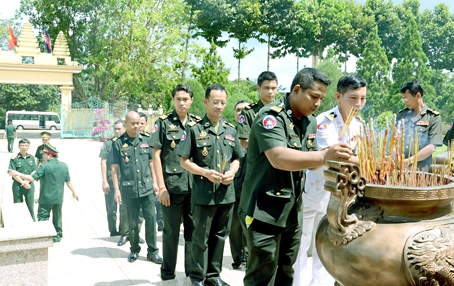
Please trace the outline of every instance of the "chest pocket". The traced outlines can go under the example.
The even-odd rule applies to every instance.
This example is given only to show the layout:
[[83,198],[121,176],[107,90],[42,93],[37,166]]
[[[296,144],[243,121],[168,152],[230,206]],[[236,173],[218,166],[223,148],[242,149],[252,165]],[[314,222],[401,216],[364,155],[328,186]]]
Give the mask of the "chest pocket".
[[233,147],[231,148],[235,147],[235,142],[231,140],[227,139],[224,139],[224,145],[229,146]]
[[151,153],[151,149],[148,145],[148,147],[142,147],[138,148],[140,149],[139,151],[141,155],[149,155]]
[[175,140],[175,141],[180,140],[181,140],[183,134],[182,130],[178,129],[171,129],[166,132],[166,139],[170,141]]
[[33,166],[34,163],[33,160],[29,160],[28,162],[28,166]]
[[207,136],[206,138],[208,139],[204,139],[200,140],[202,138],[197,138],[196,141],[196,145],[198,148],[211,147],[212,143],[213,142],[209,139],[211,138]]
[[298,135],[296,134],[290,134],[290,138],[288,140],[287,144],[289,148],[298,150],[302,150],[302,145]]
[[24,166],[22,162],[21,161],[16,161],[15,163],[17,169],[18,167],[18,169],[23,167]]

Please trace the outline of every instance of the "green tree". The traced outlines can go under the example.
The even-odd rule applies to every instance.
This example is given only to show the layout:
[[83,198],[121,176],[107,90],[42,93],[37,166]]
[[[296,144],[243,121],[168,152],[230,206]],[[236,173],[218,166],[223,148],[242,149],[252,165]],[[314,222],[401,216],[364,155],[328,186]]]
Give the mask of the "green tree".
[[424,90],[424,103],[430,107],[434,108],[434,89],[431,83],[432,74],[429,68],[427,67],[428,59],[423,50],[421,37],[414,17],[412,17],[409,22],[404,34],[404,37],[400,45],[397,60],[393,67],[392,74],[394,82],[393,88],[391,94],[392,95],[388,103],[394,112],[397,112],[402,106],[400,94],[400,88],[407,82],[413,79],[417,79],[422,83]]
[[389,62],[398,57],[398,52],[400,43],[403,36],[403,23],[398,14],[392,1],[385,2],[385,0],[367,0],[363,8],[363,13],[368,16],[372,17],[374,21],[370,27],[371,32],[375,25],[378,27],[378,34],[382,42],[382,44],[386,52]]
[[217,46],[212,42],[210,48],[206,51],[202,53],[202,63],[200,67],[193,66],[192,71],[194,78],[198,80],[205,88],[211,84],[218,83],[226,86],[228,82],[228,77],[230,72],[229,69],[225,68],[225,64],[223,63],[222,58],[218,55],[217,50]]
[[181,62],[181,45],[182,47],[181,35],[185,35],[187,17],[182,0],[169,0],[165,1],[155,0],[149,1],[141,0],[137,1],[119,0],[88,0],[56,2],[52,0],[22,0],[21,12],[28,16],[31,23],[40,30],[47,28],[51,36],[57,35],[58,31],[63,31],[69,42],[69,47],[73,58],[86,67],[81,74],[74,77],[76,99],[84,100],[90,96],[98,96],[104,100],[114,101],[119,98],[126,96],[130,99],[146,103],[158,104],[164,100],[164,96],[168,91],[167,87],[173,85],[177,75],[173,68],[174,64]]
[[441,109],[444,105],[443,100],[439,102],[439,78],[443,72],[443,70],[454,71],[454,23],[452,15],[450,13],[449,8],[446,4],[440,3],[435,6],[433,11],[425,9],[419,18],[419,25],[421,32],[423,49],[429,60],[429,65],[434,71],[433,81],[432,82],[437,96],[434,101],[437,107]]
[[341,66],[339,62],[337,62],[330,60],[323,60],[315,67],[325,73],[331,81],[331,83],[328,88],[326,95],[317,113],[318,114],[331,109],[337,105],[337,101],[335,97],[335,94],[337,90],[337,83],[342,76],[344,75],[341,70]]
[[367,103],[363,111],[364,116],[367,118],[374,118],[387,109],[388,109],[388,99],[391,85],[391,81],[388,77],[391,69],[391,65],[387,58],[385,50],[382,46],[381,40],[378,34],[378,27],[376,26],[369,35],[368,40],[364,48],[361,58],[358,59],[357,64],[357,73],[368,82]]

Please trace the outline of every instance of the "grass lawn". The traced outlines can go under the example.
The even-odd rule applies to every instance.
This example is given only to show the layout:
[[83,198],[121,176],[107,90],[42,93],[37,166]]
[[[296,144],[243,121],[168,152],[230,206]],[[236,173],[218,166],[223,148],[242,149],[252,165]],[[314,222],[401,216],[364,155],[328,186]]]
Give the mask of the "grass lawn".
[[435,152],[432,154],[433,158],[437,156],[439,154],[447,150],[447,146],[443,146],[445,145],[438,147],[437,147]]

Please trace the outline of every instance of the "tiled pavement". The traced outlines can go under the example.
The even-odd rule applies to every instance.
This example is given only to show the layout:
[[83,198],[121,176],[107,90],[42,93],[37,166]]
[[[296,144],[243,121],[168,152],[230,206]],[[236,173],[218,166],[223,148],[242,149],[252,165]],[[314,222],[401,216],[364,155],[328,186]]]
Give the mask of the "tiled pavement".
[[[59,160],[68,164],[72,182],[80,198],[78,202],[73,199],[70,190],[66,189],[64,198],[63,211],[63,240],[49,249],[49,285],[95,285],[99,286],[110,285],[191,285],[190,280],[185,277],[183,259],[183,236],[181,231],[179,250],[179,258],[177,266],[177,279],[162,282],[159,276],[160,266],[149,262],[146,258],[146,247],[143,247],[138,260],[133,263],[129,263],[126,258],[129,253],[129,242],[122,247],[117,246],[118,237],[109,237],[104,200],[101,188],[100,161],[98,157],[101,143],[91,139],[58,139],[52,138],[51,142],[60,151]],[[221,278],[231,285],[243,285],[244,270],[233,270],[231,266],[232,261],[228,241],[225,247]],[[11,187],[11,179],[6,173],[7,165],[12,154],[6,151],[6,140],[0,140],[0,176],[3,182],[0,186],[4,188],[4,194],[8,194]],[[37,134],[30,131],[22,131],[19,136],[31,138],[31,144],[30,153],[34,153],[41,140]],[[158,246],[162,241],[162,234],[158,232]],[[14,152],[18,151],[16,140]],[[40,190],[38,184],[35,189]]]

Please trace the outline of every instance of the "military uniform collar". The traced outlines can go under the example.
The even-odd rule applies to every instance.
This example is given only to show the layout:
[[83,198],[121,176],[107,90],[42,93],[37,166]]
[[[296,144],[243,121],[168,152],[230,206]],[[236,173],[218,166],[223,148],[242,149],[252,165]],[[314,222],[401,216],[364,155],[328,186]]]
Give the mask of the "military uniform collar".
[[[169,120],[173,122],[178,122],[176,123],[181,124],[181,121],[177,113],[176,114],[176,109],[174,109],[169,117]],[[195,119],[191,117],[189,113],[187,113],[187,117],[186,124],[193,121],[197,121]]]
[[428,110],[428,106],[425,104],[424,104],[419,114],[422,116],[426,114]]
[[[137,143],[137,141],[142,139],[142,136],[139,131],[137,135],[135,138],[131,138],[127,132],[124,132],[122,136],[124,136],[124,140],[122,141],[128,142],[132,142],[130,143],[136,145]],[[138,139],[138,140],[134,140],[137,139]]]
[[19,152],[17,154],[17,158],[22,158],[26,159],[26,158],[30,157],[30,154],[28,153],[27,152],[25,156],[21,156],[23,155]]
[[206,114],[205,115],[200,123],[205,130],[208,129],[214,134],[217,135],[222,133],[224,129],[224,127],[226,123],[224,118],[222,116],[219,122],[219,126],[217,134],[213,127]]
[[[289,117],[293,117],[293,113],[289,104],[288,98],[290,95],[290,93],[288,92],[282,97],[281,102],[285,104],[284,105],[285,112]],[[302,118],[305,117],[303,114]]]
[[261,98],[257,103],[258,108],[259,110],[263,107],[265,106],[262,101]]

